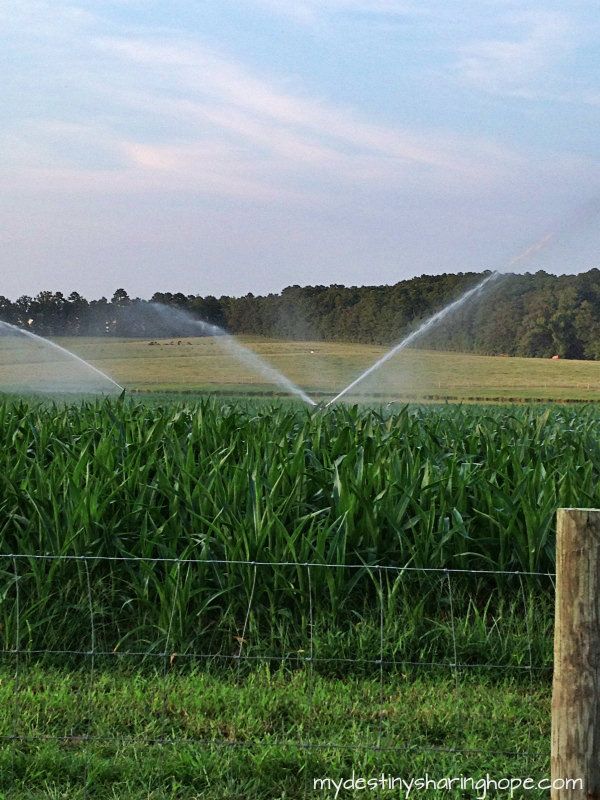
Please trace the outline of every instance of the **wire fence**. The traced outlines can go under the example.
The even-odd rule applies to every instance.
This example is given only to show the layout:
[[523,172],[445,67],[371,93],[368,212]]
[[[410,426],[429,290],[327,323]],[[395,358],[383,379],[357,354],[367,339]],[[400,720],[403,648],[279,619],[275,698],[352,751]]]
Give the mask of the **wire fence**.
[[[370,564],[307,563],[217,559],[0,553],[0,641],[5,703],[0,739],[4,747],[22,748],[51,741],[78,748],[106,744],[143,748],[155,746],[257,751],[266,747],[291,748],[304,752],[363,751],[372,754],[452,754],[487,759],[500,756],[543,761],[547,752],[533,746],[531,731],[516,738],[517,746],[504,747],[496,740],[484,747],[470,728],[469,700],[472,676],[479,673],[500,680],[509,675],[523,687],[548,686],[552,670],[551,635],[554,573],[458,569]],[[175,724],[172,719],[181,711],[176,676],[218,675],[239,689],[259,669],[295,676],[295,690],[302,686],[301,719],[263,729],[223,733],[228,715],[200,724]],[[451,727],[457,740],[412,730],[396,722],[390,710],[399,685],[418,680],[423,673],[450,680],[454,717]],[[144,698],[154,724],[137,731],[131,721],[115,719],[109,734],[97,721],[110,704],[101,688],[106,675],[121,671],[129,679],[132,674],[147,675],[154,694]],[[332,738],[320,706],[321,680],[350,682],[355,678],[357,692],[367,692],[367,736],[356,738],[350,719],[348,736],[337,727]],[[32,681],[39,681],[39,668],[76,673],[68,720],[54,708],[50,695],[31,720]],[[212,689],[198,680],[201,693]]]

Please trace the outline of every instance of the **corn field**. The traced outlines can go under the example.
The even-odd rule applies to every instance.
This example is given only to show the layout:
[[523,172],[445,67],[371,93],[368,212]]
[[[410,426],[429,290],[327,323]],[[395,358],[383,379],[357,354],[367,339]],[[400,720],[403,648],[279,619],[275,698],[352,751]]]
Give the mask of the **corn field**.
[[[309,624],[318,639],[321,653],[371,653],[384,626],[386,656],[434,660],[449,651],[449,607],[457,617],[451,621],[462,660],[491,659],[519,664],[534,651],[547,664],[552,588],[542,575],[518,580],[497,571],[553,572],[554,514],[557,506],[598,506],[600,497],[599,413],[593,408],[409,407],[376,411],[348,407],[311,411],[285,404],[219,403],[211,400],[151,406],[127,400],[58,405],[6,400],[0,403],[0,634],[5,648],[80,649],[94,615],[96,640],[108,651],[201,653],[217,658],[232,658],[239,646],[278,657],[303,652]],[[445,574],[378,570],[382,567],[466,570],[447,592]],[[89,557],[86,561],[8,557],[13,554]]]

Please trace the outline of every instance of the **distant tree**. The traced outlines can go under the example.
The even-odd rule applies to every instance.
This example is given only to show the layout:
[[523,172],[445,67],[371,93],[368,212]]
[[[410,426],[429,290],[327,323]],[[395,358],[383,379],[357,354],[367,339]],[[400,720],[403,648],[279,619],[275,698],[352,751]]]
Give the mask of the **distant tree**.
[[126,290],[121,288],[116,290],[111,300],[111,304],[115,306],[120,307],[128,306],[131,304],[131,300]]
[[[204,296],[157,291],[149,301],[188,311],[192,316],[240,334],[390,344],[397,341],[432,314],[482,280],[481,273],[460,273],[431,276],[424,275],[389,286],[346,287],[340,284],[309,286],[291,285],[280,292],[258,297],[251,292],[242,297]],[[486,290],[434,328],[418,345],[441,349],[545,357],[556,354],[571,358],[600,359],[600,270],[594,269],[580,275],[556,276],[542,271],[516,276],[490,284]],[[43,291],[33,298],[25,294],[14,301],[0,295],[0,319],[42,334],[149,336],[165,335],[165,319],[156,313],[146,301],[131,297],[120,287],[109,302],[104,297],[89,301],[75,291],[66,298],[61,292]]]
[[116,323],[113,306],[109,304],[107,298],[102,297],[97,300],[92,300],[89,304],[89,309],[86,315],[86,329],[87,335],[105,336],[113,334]]
[[12,324],[18,322],[16,314],[16,306],[7,298],[1,295],[0,296],[0,320]]
[[88,304],[84,297],[75,291],[70,293],[63,308],[62,317],[63,317],[62,326],[64,334],[72,336],[81,335],[83,322],[85,316],[88,308]]
[[223,327],[227,324],[225,316],[225,311],[221,302],[213,296],[210,295],[205,297],[196,297],[187,300],[187,308],[192,315],[197,318],[219,327]]

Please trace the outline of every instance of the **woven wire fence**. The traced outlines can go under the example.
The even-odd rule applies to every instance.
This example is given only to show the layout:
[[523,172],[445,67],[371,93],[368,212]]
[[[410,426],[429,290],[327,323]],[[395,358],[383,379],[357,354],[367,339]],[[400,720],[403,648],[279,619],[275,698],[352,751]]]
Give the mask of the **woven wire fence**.
[[[465,680],[478,670],[495,675],[513,675],[518,681],[548,682],[552,671],[551,654],[534,643],[549,632],[539,630],[534,606],[541,595],[551,602],[554,584],[553,573],[433,568],[402,566],[120,556],[109,557],[9,553],[0,555],[0,633],[2,664],[12,683],[12,709],[4,708],[3,745],[21,746],[51,740],[80,746],[103,741],[147,747],[155,745],[184,745],[200,748],[236,748],[291,747],[303,751],[363,750],[373,753],[453,754],[541,759],[546,754],[534,749],[470,748],[467,735],[455,743],[415,740],[410,730],[399,731],[390,724],[385,709],[391,704],[390,681],[408,681],[425,672],[452,678],[460,729],[469,732],[469,712],[460,702]],[[169,676],[196,669],[224,675],[240,684],[259,667],[304,674],[305,684],[303,720],[294,729],[271,732],[267,741],[253,736],[219,734],[218,719],[208,735],[158,724],[152,736],[123,728],[117,719],[109,737],[95,727],[98,682],[107,670],[149,671],[164,678],[159,706],[167,721],[172,711]],[[349,737],[323,738],[322,726],[312,724],[320,715],[315,689],[321,676],[331,679],[362,676],[379,688],[368,736],[360,743]],[[78,683],[78,721],[66,728],[49,716],[47,726],[32,731],[22,718],[22,705],[33,669],[40,664],[76,670],[86,678]]]

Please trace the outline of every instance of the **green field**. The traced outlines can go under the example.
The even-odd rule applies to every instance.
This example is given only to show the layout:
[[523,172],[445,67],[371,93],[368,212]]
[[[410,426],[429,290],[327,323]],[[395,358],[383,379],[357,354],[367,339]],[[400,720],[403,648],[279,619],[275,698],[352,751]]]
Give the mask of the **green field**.
[[213,558],[312,561],[467,568],[545,571],[553,569],[552,523],[556,506],[599,506],[599,413],[594,406],[544,409],[476,406],[408,407],[380,412],[340,406],[324,411],[274,402],[238,402],[202,401],[149,405],[131,400],[59,406],[0,401],[0,494],[3,551],[110,555],[185,556],[195,552]]
[[[17,698],[21,711],[19,732],[30,739],[0,750],[0,797],[16,800],[119,798],[130,800],[262,800],[334,797],[333,791],[313,790],[313,779],[327,776],[339,781],[353,774],[370,778],[383,774],[409,778],[428,774],[437,779],[458,775],[544,778],[549,773],[550,697],[548,686],[482,677],[463,679],[459,687],[448,677],[399,676],[386,681],[382,699],[379,680],[350,678],[342,682],[301,673],[287,674],[262,668],[243,679],[211,675],[205,671],[182,674],[103,672],[90,681],[90,673],[37,667],[24,674]],[[1,672],[0,706],[9,710],[15,703],[13,677]],[[440,792],[437,797],[476,797],[476,793]],[[6,717],[0,720],[0,733],[10,735],[13,729]],[[376,792],[376,797],[399,798],[397,790]],[[94,725],[82,727],[82,705]],[[543,792],[527,792],[528,798],[542,798]],[[347,799],[358,794],[344,791],[337,796]],[[97,737],[96,741],[86,741],[83,733]],[[206,744],[211,740],[221,741],[221,746]]]
[[[347,399],[416,400],[514,400],[600,400],[600,366],[599,362],[492,357],[428,351],[408,350],[395,357]],[[236,359],[214,338],[155,340],[74,338],[55,340],[106,372],[130,391],[217,392],[227,394],[273,394],[283,391]],[[384,353],[384,348],[357,344],[282,341],[241,338],[241,342],[256,352],[319,400],[330,398]],[[0,342],[0,387],[16,391],[28,387],[37,390],[68,388],[74,390],[82,386],[81,370],[45,348],[25,342],[22,338],[4,337]]]
[[[546,776],[553,617],[554,521],[557,506],[600,506],[599,413],[595,407],[429,406],[365,410],[341,406],[325,411],[277,401],[192,400],[149,403],[127,399],[68,404],[0,401],[0,592],[2,787],[5,797],[295,798],[326,795],[306,790],[309,778],[363,771],[418,775],[427,764],[428,772]],[[497,570],[533,572],[525,575],[500,574]]]

